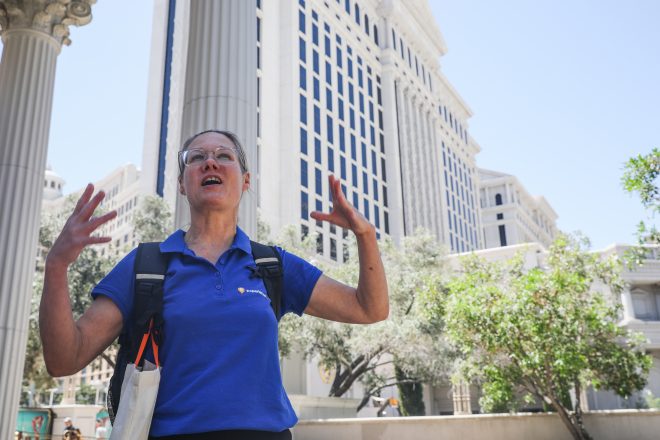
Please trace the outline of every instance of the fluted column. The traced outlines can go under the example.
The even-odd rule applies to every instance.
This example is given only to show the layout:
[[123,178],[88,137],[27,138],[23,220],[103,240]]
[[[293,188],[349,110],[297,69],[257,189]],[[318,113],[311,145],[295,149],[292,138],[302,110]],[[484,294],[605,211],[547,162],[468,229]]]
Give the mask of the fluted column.
[[0,303],[0,404],[0,439],[13,438],[24,362],[28,318],[36,258],[36,250],[55,74],[56,59],[62,44],[70,44],[68,25],[82,25],[91,21],[91,0],[70,2],[66,5],[56,1],[0,0],[0,33],[4,45],[0,68],[0,188]]
[[[239,213],[239,224],[251,237],[256,235],[257,180],[256,175],[257,104],[256,95],[257,84],[256,47],[256,2],[241,0],[195,0],[190,3],[190,28],[186,72],[182,130],[182,142],[193,134],[206,129],[224,129],[234,132],[243,143],[252,175],[250,192],[244,194]],[[177,200],[176,217],[177,227],[185,226],[189,221],[189,212],[184,200],[180,195]]]

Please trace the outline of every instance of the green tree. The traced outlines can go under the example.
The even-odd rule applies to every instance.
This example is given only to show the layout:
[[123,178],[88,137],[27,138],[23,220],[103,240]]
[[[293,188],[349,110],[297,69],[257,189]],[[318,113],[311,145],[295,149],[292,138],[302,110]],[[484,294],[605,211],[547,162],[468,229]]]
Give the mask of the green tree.
[[[449,295],[430,302],[442,302],[446,308],[447,332],[465,358],[464,376],[482,381],[484,396],[480,403],[486,411],[503,404],[513,409],[517,408],[516,396],[541,400],[555,411],[575,439],[591,439],[583,424],[581,405],[581,392],[590,385],[597,389],[607,389],[625,397],[644,387],[652,359],[642,351],[642,335],[632,334],[618,325],[619,307],[614,295],[606,296],[598,286],[608,286],[611,292],[618,293],[623,285],[619,277],[620,266],[615,259],[602,259],[598,254],[586,252],[587,241],[560,235],[551,247],[544,267],[525,268],[521,255],[505,263],[488,263],[472,255],[463,261],[463,271],[448,284]],[[569,396],[572,392],[576,398],[575,407],[571,408]]]
[[[660,211],[660,194],[657,179],[660,172],[660,150],[654,148],[651,152],[645,155],[640,154],[628,160],[624,165],[624,172],[621,179],[624,190],[629,193],[638,195],[642,204],[649,212],[649,221]],[[628,251],[626,257],[631,265],[641,265],[646,257],[648,252],[642,245],[651,244],[660,244],[660,233],[653,224],[648,224],[644,221],[640,221],[637,228],[637,236],[638,246]]]
[[[364,386],[364,395],[358,410],[367,404],[371,396],[378,396],[383,389],[403,383],[435,383],[447,379],[451,357],[447,350],[447,344],[438,324],[422,319],[421,306],[418,298],[422,292],[440,289],[444,253],[433,237],[421,231],[414,236],[405,238],[399,248],[388,241],[382,241],[380,245],[389,285],[390,303],[390,317],[385,321],[368,326],[343,324],[305,316],[298,318],[287,315],[280,324],[280,351],[286,357],[291,349],[299,349],[307,359],[318,359],[320,365],[335,374],[328,396],[341,397],[358,381]],[[308,236],[301,242],[296,228],[287,228],[277,242],[286,249],[310,260],[319,258],[315,255],[315,236]],[[357,285],[358,273],[357,251],[353,248],[346,263],[329,264],[324,268],[329,275],[350,285]],[[395,364],[402,373],[398,379],[394,368]]]
[[92,405],[96,403],[96,389],[90,385],[86,384],[82,384],[76,391],[75,400],[77,404]]
[[172,233],[173,226],[172,213],[168,205],[161,197],[155,196],[144,196],[141,200],[138,210],[135,213],[132,222],[137,240],[141,242],[153,242],[162,241]]

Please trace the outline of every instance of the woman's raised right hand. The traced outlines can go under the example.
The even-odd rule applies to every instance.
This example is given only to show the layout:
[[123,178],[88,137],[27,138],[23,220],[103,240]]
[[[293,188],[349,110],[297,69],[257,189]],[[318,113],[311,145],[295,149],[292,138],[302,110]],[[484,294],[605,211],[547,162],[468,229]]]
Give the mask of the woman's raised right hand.
[[85,189],[78,201],[71,215],[67,220],[61,232],[55,241],[47,257],[47,262],[51,264],[63,265],[67,267],[76,260],[85,247],[92,244],[106,243],[111,241],[111,237],[103,236],[95,236],[91,234],[102,225],[116,217],[117,211],[113,210],[101,216],[93,217],[94,212],[105,196],[104,192],[100,191],[93,196],[94,187],[90,182]]

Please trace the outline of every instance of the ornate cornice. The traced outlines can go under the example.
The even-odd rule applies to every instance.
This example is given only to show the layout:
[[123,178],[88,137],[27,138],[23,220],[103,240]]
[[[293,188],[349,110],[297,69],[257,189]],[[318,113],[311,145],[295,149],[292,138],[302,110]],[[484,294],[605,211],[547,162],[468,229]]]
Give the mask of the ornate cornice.
[[81,26],[88,24],[92,20],[91,6],[97,0],[0,0],[0,35],[12,30],[25,29],[39,31],[51,36],[61,45],[67,45],[71,44],[69,28],[70,25]]

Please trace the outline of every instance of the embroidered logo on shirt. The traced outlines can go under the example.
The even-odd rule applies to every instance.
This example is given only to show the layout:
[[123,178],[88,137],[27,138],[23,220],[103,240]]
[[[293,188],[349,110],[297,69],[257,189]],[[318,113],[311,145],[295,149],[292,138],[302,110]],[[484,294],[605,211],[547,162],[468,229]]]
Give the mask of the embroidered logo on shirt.
[[242,287],[239,287],[237,290],[241,295],[245,293],[255,293],[260,295],[267,299],[269,299],[267,295],[263,292],[261,290],[255,289],[246,289]]

